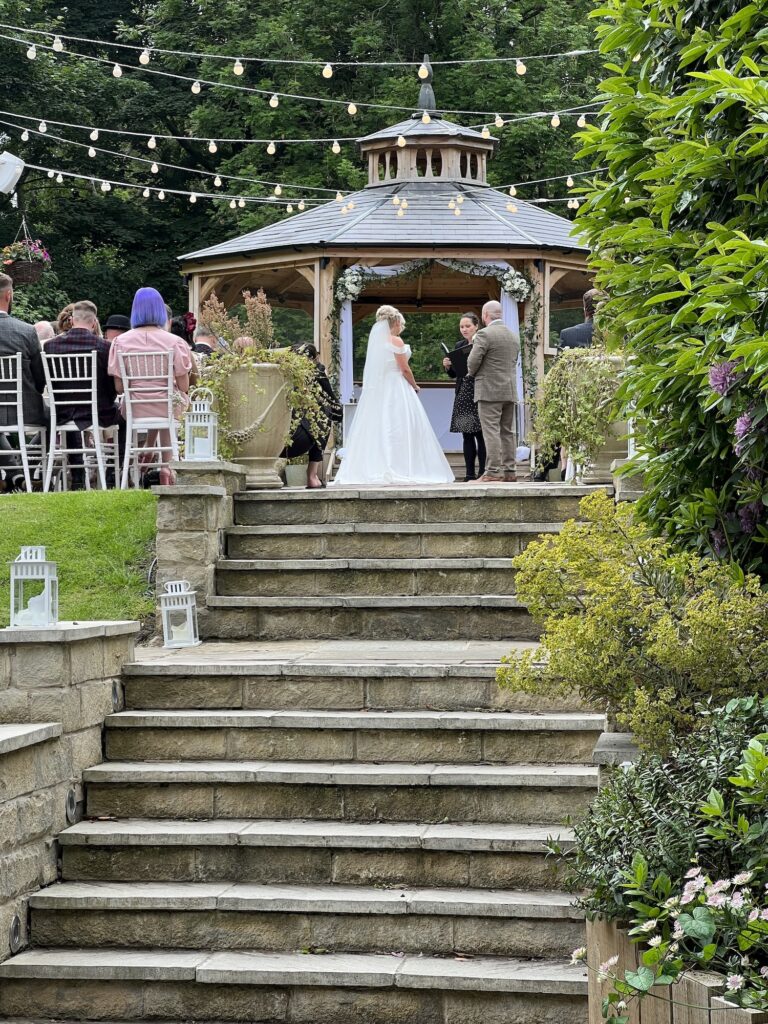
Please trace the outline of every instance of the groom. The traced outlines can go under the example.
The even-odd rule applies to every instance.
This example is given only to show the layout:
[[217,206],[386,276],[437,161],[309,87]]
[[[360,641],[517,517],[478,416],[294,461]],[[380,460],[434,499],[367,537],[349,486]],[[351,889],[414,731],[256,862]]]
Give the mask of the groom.
[[476,333],[468,361],[468,374],[475,378],[474,393],[487,452],[485,473],[478,482],[516,482],[516,413],[517,409],[516,370],[520,348],[519,337],[501,321],[501,304],[497,301],[489,301],[482,307],[482,319],[485,326]]

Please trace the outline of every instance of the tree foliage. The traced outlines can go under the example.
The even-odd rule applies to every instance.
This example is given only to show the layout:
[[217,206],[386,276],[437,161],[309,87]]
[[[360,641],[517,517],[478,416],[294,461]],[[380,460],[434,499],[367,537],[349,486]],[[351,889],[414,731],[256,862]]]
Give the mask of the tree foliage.
[[[39,50],[36,61],[27,61],[22,47],[0,39],[0,90],[5,110],[32,116],[141,132],[277,140],[277,153],[270,157],[262,143],[221,145],[214,156],[203,143],[161,141],[151,155],[145,140],[102,135],[97,146],[181,166],[152,175],[149,168],[100,154],[90,160],[87,150],[54,141],[54,134],[89,144],[87,132],[49,127],[47,135],[21,144],[18,131],[11,130],[11,149],[30,163],[171,189],[213,190],[201,170],[251,177],[265,184],[225,183],[222,192],[271,197],[275,180],[331,190],[361,187],[367,180],[354,145],[345,143],[337,156],[321,144],[280,145],[280,138],[358,137],[404,118],[417,102],[418,82],[413,68],[338,67],[327,82],[316,67],[249,63],[242,78],[235,79],[227,62],[152,55],[152,66],[181,74],[269,90],[356,100],[361,106],[353,119],[345,107],[284,100],[273,110],[263,97],[212,87],[194,97],[187,84],[127,70],[117,81],[109,67]],[[565,8],[555,0],[525,0],[515,5],[493,0],[479,6],[469,0],[395,0],[387,5],[365,0],[351,8],[337,0],[266,3],[261,0],[83,0],[55,11],[43,0],[5,0],[4,21],[85,36],[181,50],[328,61],[420,60],[425,51],[436,59],[557,52],[594,46],[588,17],[589,0],[575,0]],[[136,286],[156,284],[176,309],[186,306],[185,290],[177,270],[176,255],[242,233],[284,216],[282,204],[255,205],[232,211],[225,202],[143,199],[141,193],[117,188],[104,195],[96,185],[52,182],[42,172],[28,171],[19,194],[34,233],[48,244],[61,285],[70,298],[93,297],[103,313],[126,312]],[[438,103],[465,110],[533,111],[567,107],[592,100],[600,61],[589,55],[573,59],[530,61],[526,77],[516,76],[513,64],[438,68],[435,83]],[[562,129],[553,130],[545,118],[503,128],[501,150],[489,167],[496,184],[569,173],[573,167],[572,120],[564,119]],[[0,242],[11,239],[19,226],[19,214],[0,196]],[[563,195],[563,183],[531,187],[526,196]],[[116,51],[74,43],[72,49],[114,59]],[[368,110],[365,101],[405,107],[403,111]],[[460,123],[476,124],[480,117],[455,115]],[[302,192],[285,188],[282,198]]]
[[768,0],[604,0],[596,10],[603,53],[612,54],[602,86],[603,116],[582,134],[582,153],[605,171],[597,174],[578,218],[592,247],[598,283],[611,294],[601,316],[609,337],[631,356],[622,392],[627,411],[635,420],[647,492],[640,508],[649,521],[680,544],[734,560],[768,578],[766,506],[768,502],[768,416],[765,395],[768,384],[768,212],[765,162],[768,140],[765,112],[768,101]]

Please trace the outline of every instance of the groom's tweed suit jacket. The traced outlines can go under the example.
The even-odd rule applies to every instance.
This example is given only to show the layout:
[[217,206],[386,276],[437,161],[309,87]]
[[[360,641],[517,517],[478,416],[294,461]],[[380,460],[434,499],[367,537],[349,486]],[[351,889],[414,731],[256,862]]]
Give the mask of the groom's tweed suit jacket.
[[502,321],[497,320],[477,332],[468,361],[468,373],[475,378],[474,396],[476,401],[509,402],[517,402],[516,369],[520,347],[518,335],[511,331]]

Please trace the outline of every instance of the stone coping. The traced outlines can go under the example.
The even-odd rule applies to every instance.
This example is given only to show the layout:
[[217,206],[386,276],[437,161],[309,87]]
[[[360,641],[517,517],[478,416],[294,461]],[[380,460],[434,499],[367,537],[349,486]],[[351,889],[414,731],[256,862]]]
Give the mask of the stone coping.
[[634,762],[639,757],[639,751],[633,733],[603,732],[598,740],[592,755],[593,764],[605,766],[618,766],[622,764]]
[[63,728],[61,723],[55,722],[47,723],[19,724],[0,724],[0,756],[21,749],[32,746],[62,735]]
[[345,500],[353,499],[384,500],[451,498],[470,499],[476,497],[500,496],[507,498],[570,497],[580,498],[598,491],[613,495],[613,485],[580,485],[509,483],[486,484],[468,484],[460,485],[452,484],[436,485],[357,488],[333,487],[308,491],[304,489],[290,490],[270,490],[238,492],[235,497],[240,501],[259,502],[279,502]]
[[278,529],[280,535],[312,536],[334,534],[425,534],[504,533],[523,534],[558,533],[562,531],[564,523],[464,522],[458,521],[447,523],[332,523],[282,524],[278,527],[271,525],[232,526],[227,528],[227,534],[234,536],[274,536]]
[[393,610],[399,613],[410,609],[433,608],[486,608],[491,607],[521,609],[526,610],[525,604],[515,597],[507,595],[453,595],[403,596],[381,595],[357,596],[311,596],[307,597],[277,596],[273,597],[209,595],[206,599],[207,608],[286,608],[309,609],[348,608],[380,608]]
[[62,621],[49,628],[0,628],[0,644],[62,643],[101,638],[107,638],[138,634],[141,627],[139,622],[130,620],[106,621],[94,620],[96,621]]
[[171,469],[179,473],[190,474],[195,472],[208,473],[214,472],[229,473],[237,475],[246,476],[247,472],[246,468],[238,464],[223,460],[187,461],[179,460],[170,462]]
[[161,497],[203,497],[207,496],[214,497],[223,498],[227,497],[227,493],[226,488],[217,485],[201,484],[191,485],[156,485],[150,488],[153,493]]
[[318,571],[325,572],[337,570],[415,571],[420,570],[466,571],[487,569],[512,571],[512,557],[467,557],[459,556],[452,558],[430,557],[362,557],[345,558],[335,557],[306,559],[302,558],[221,558],[216,562],[217,569],[236,571]]

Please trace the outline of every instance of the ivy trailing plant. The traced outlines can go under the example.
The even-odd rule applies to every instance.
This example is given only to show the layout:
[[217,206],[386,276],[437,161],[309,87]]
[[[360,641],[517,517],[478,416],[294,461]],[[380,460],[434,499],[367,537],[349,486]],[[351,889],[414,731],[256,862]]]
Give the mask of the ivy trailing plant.
[[601,0],[594,11],[608,75],[601,85],[603,112],[581,135],[581,155],[598,167],[579,212],[578,225],[591,246],[597,285],[610,293],[602,312],[610,344],[623,347],[629,359],[620,397],[637,430],[637,466],[644,474],[646,491],[640,509],[651,525],[682,547],[733,560],[768,581],[768,412],[765,398],[768,387],[768,184],[765,173],[768,136],[764,115],[768,101],[768,0],[664,0]]
[[596,492],[581,500],[579,520],[565,523],[560,533],[532,543],[514,560],[516,593],[544,629],[539,648],[507,656],[497,674],[500,684],[530,693],[559,695],[576,689],[594,708],[612,711],[645,748],[664,751],[681,735],[700,726],[696,705],[707,699],[723,702],[733,696],[768,692],[768,596],[756,576],[745,576],[738,566],[704,559],[694,553],[675,553],[666,540],[651,535],[628,503],[615,504],[605,492]]
[[243,319],[230,313],[214,292],[203,305],[200,320],[228,342],[228,350],[211,356],[203,370],[203,382],[214,394],[219,421],[219,447],[223,459],[232,458],[243,439],[231,428],[230,419],[228,379],[236,370],[248,369],[252,388],[260,389],[258,365],[267,363],[279,366],[287,383],[287,400],[291,410],[291,421],[286,443],[300,423],[305,419],[313,436],[322,437],[328,432],[329,424],[323,408],[323,394],[317,383],[315,366],[309,359],[287,348],[276,347],[271,308],[262,289],[254,296],[247,290],[242,293],[244,308]]
[[584,469],[592,463],[605,440],[613,415],[614,403],[619,381],[620,360],[601,349],[578,349],[565,350],[555,361],[544,378],[540,395],[535,402],[535,434],[542,461],[550,461],[561,444],[578,468]]

